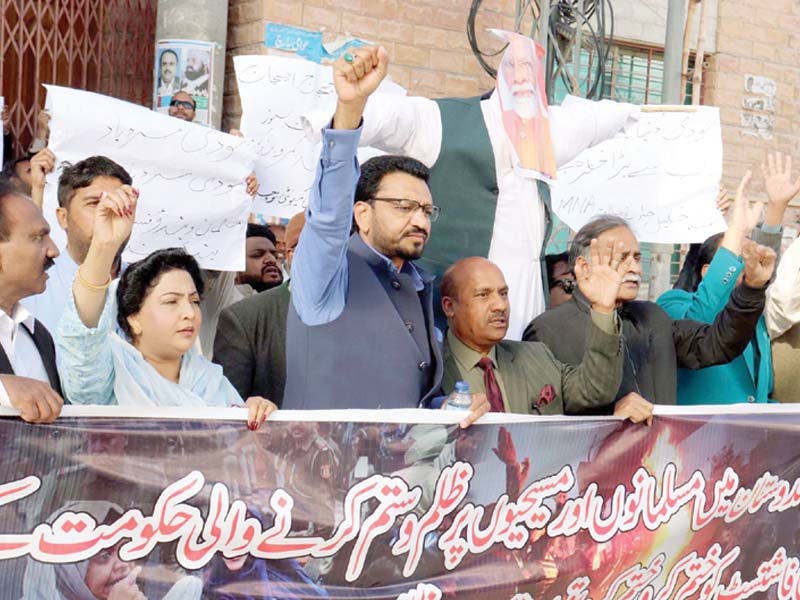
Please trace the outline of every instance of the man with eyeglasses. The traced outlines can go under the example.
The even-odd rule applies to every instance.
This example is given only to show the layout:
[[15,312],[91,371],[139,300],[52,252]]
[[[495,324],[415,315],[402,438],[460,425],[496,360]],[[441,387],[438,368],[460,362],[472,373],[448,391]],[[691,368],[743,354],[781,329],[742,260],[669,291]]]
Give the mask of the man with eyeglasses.
[[168,112],[170,116],[181,119],[188,122],[193,122],[196,114],[196,105],[194,100],[191,95],[184,91],[179,91],[174,94],[170,102]]
[[[334,65],[334,79],[338,100],[332,123],[322,131],[322,153],[315,182],[311,189],[304,228],[293,261],[292,300],[287,321],[287,379],[283,409],[362,408],[402,408],[427,407],[440,388],[444,368],[433,313],[433,278],[412,262],[421,257],[440,209],[434,205],[428,183],[429,169],[415,159],[397,156],[374,157],[359,168],[356,156],[365,104],[386,74],[389,62],[385,48],[365,47],[344,55]],[[484,395],[476,395],[469,414],[462,423],[465,427],[489,409]]]

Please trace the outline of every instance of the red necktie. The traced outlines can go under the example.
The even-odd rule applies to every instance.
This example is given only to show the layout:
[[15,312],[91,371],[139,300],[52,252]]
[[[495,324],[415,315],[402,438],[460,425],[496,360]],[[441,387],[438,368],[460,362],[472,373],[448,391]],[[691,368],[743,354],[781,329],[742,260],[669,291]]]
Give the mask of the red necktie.
[[484,372],[484,382],[486,394],[491,407],[491,412],[505,412],[502,394],[494,373],[494,366],[492,360],[488,357],[482,357],[479,362],[479,366]]

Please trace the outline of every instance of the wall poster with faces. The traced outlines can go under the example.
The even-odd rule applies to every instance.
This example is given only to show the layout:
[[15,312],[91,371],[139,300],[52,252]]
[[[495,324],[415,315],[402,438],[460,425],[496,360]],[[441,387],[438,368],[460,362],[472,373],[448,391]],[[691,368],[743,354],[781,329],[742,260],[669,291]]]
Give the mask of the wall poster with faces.
[[194,40],[159,40],[156,44],[154,76],[153,109],[168,114],[173,103],[173,112],[191,110],[188,99],[183,93],[174,98],[180,91],[189,95],[194,104],[194,115],[193,122],[210,126],[211,118],[210,112],[214,63],[214,43]]

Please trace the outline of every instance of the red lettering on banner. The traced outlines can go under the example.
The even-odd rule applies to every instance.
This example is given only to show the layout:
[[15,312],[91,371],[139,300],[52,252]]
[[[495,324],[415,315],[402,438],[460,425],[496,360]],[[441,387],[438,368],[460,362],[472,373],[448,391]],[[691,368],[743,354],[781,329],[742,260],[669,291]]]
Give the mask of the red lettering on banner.
[[465,497],[469,490],[469,483],[474,473],[472,465],[464,462],[457,462],[452,465],[445,467],[442,471],[437,481],[433,502],[424,515],[419,518],[415,515],[408,515],[401,524],[399,540],[393,546],[392,551],[393,555],[409,554],[403,570],[404,576],[409,577],[414,573],[422,556],[424,543],[426,535],[439,527],[447,515],[455,510]]
[[[32,494],[40,488],[41,482],[39,478],[34,476],[30,476],[20,480],[0,485],[0,506],[15,502]],[[0,560],[15,558],[26,555],[30,552],[32,541],[32,536],[27,534],[21,534],[19,535],[0,535]]]
[[274,524],[258,538],[256,547],[251,549],[250,553],[256,557],[272,559],[285,558],[294,558],[311,555],[312,551],[324,542],[323,538],[289,537],[292,523],[292,512],[294,501],[292,497],[282,489],[278,489],[271,495],[270,504],[274,513]]
[[[597,542],[605,542],[642,524],[651,531],[669,522],[683,508],[695,532],[716,521],[733,522],[766,507],[770,513],[791,510],[800,504],[800,480],[790,482],[764,471],[750,489],[740,486],[740,477],[733,468],[726,468],[721,478],[710,486],[698,470],[679,486],[676,465],[667,464],[660,479],[640,467],[631,479],[630,492],[622,485],[616,487],[610,499],[600,497],[597,484],[591,483],[579,496],[566,500],[558,514],[553,515],[544,501],[573,489],[576,479],[569,466],[526,487],[516,499],[503,495],[490,507],[469,503],[463,506],[474,471],[469,463],[458,462],[444,469],[436,483],[431,505],[421,514],[410,514],[419,504],[423,492],[397,477],[375,475],[353,486],[345,496],[344,517],[330,538],[291,536],[294,500],[284,489],[275,490],[269,501],[275,518],[269,528],[248,515],[244,502],[231,500],[228,488],[220,482],[211,486],[207,516],[189,503],[206,486],[202,473],[194,472],[164,488],[149,516],[136,509],[127,510],[115,523],[99,525],[86,513],[64,512],[51,524],[38,524],[30,535],[0,535],[0,560],[28,555],[45,563],[81,562],[122,541],[120,557],[128,562],[146,557],[158,544],[177,540],[177,561],[188,570],[203,568],[217,552],[229,557],[247,554],[266,559],[331,556],[355,539],[346,572],[347,581],[354,581],[362,574],[372,543],[398,525],[399,536],[391,551],[397,556],[407,554],[403,573],[410,578],[419,565],[428,533],[440,532],[438,543],[447,571],[456,568],[468,554],[483,554],[499,543],[509,550],[524,549],[534,531],[545,530],[551,538],[585,532]],[[756,596],[775,585],[780,600],[800,600],[800,561],[780,547],[771,559],[762,563],[754,580],[742,581],[741,574],[733,574],[725,586],[722,577],[741,552],[737,546],[725,554],[717,543],[702,556],[695,552],[678,559],[666,575],[664,586],[656,590],[653,582],[661,577],[666,558],[660,554],[646,566],[636,565],[616,577],[605,598],[670,600],[697,597],[731,600]],[[0,506],[8,505],[37,491],[41,483],[35,476],[0,485]],[[589,579],[579,578],[565,591],[565,600],[587,600]],[[444,532],[439,531],[449,515],[454,520]]]
[[[330,556],[339,551],[344,544],[357,537],[357,541],[351,553],[345,577],[347,581],[355,581],[362,573],[369,549],[375,538],[391,529],[399,516],[407,513],[417,506],[422,494],[419,488],[409,489],[408,484],[402,478],[375,475],[357,484],[349,490],[344,502],[345,510],[344,519],[331,539],[325,542],[312,553],[314,557]],[[377,499],[379,504],[361,525],[362,504],[371,499]]]
[[[571,468],[565,465],[556,475],[546,477],[531,484],[521,492],[516,502],[509,502],[505,495],[500,498],[494,507],[490,525],[485,532],[480,531],[479,524],[485,512],[484,507],[467,504],[457,513],[453,523],[440,537],[438,545],[444,554],[445,569],[451,570],[460,564],[467,553],[477,554],[487,550],[496,543],[501,543],[508,549],[519,549],[525,546],[530,536],[529,531],[542,529],[553,514],[543,503],[544,500],[571,489],[575,481]],[[461,538],[466,531],[466,539]]]

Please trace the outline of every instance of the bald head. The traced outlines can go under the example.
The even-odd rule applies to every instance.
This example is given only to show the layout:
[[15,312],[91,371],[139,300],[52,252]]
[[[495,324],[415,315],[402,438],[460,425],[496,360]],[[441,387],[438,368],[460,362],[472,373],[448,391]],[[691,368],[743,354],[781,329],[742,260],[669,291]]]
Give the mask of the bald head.
[[192,96],[188,93],[184,91],[179,91],[173,95],[170,104],[168,111],[170,116],[184,120],[191,123],[195,117],[196,104]]
[[472,257],[458,261],[447,270],[441,282],[442,307],[452,331],[463,343],[475,350],[485,354],[498,342],[504,338],[507,331],[510,310],[508,298],[508,287],[501,271],[494,263],[482,257]]

